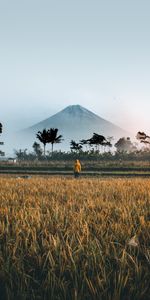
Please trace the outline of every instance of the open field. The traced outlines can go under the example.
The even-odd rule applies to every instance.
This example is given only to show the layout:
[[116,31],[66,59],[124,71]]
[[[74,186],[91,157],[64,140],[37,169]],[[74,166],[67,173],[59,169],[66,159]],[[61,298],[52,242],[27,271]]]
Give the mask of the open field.
[[[93,176],[102,177],[106,176],[111,177],[111,176],[128,177],[150,177],[150,165],[149,161],[117,161],[119,160],[113,161],[105,161],[97,160],[99,161],[84,160],[82,163],[82,170],[81,175],[82,177]],[[28,161],[17,162],[16,164],[11,163],[1,162],[0,167],[0,174],[23,175],[63,175],[67,176],[73,175],[73,169],[74,161],[35,161],[34,162]]]
[[0,262],[1,266],[0,273],[0,299],[17,299],[22,300],[29,299],[89,300],[93,299],[102,300],[150,300],[150,289],[149,285],[150,271],[150,179],[114,179],[82,178],[78,180],[61,177],[35,177],[27,179],[7,178],[0,177]]
[[[136,161],[132,160],[123,160],[125,159],[119,160],[120,159],[114,160],[106,160],[99,158],[97,160],[87,159],[81,160],[82,168],[85,171],[113,170],[117,169],[132,170],[149,170],[150,172],[150,161],[148,160],[143,161],[137,160]],[[10,169],[16,169],[14,170],[20,169],[39,170],[49,170],[53,171],[54,170],[69,171],[73,169],[74,161],[75,160],[55,160],[51,159],[53,160],[47,160],[39,161],[41,160],[26,161],[22,161],[14,163],[10,162],[0,162],[0,168],[1,170]],[[80,159],[81,158],[77,156],[77,158],[79,158]]]

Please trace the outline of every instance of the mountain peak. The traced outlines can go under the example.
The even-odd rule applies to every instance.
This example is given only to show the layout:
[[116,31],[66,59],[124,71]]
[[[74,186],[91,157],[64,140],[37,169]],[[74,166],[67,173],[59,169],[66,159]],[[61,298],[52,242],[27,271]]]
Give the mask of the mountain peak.
[[99,117],[92,112],[82,106],[78,104],[74,105],[70,105],[68,106],[59,113],[63,113],[65,115],[69,115],[71,118],[71,116],[74,117],[89,117],[87,118]]
[[73,104],[75,105],[70,105],[65,108],[64,109],[64,110],[73,109],[73,110],[78,109],[82,109],[83,107],[82,106],[78,104]]
[[64,139],[64,147],[69,147],[70,143],[70,140],[78,141],[82,139],[89,139],[92,135],[95,132],[99,134],[104,135],[105,137],[109,136],[113,136],[117,139],[122,136],[130,136],[125,131],[114,124],[102,118],[96,114],[80,105],[76,104],[77,105],[70,105],[65,108],[54,115],[24,130],[24,134],[26,135],[26,138],[22,136],[24,140],[32,139],[32,145],[36,135],[36,133],[40,130],[52,128],[58,128]]
[[86,109],[78,104],[74,105],[70,105],[68,106],[64,109],[63,108],[63,112],[72,113],[73,113],[77,112],[75,113],[84,112]]

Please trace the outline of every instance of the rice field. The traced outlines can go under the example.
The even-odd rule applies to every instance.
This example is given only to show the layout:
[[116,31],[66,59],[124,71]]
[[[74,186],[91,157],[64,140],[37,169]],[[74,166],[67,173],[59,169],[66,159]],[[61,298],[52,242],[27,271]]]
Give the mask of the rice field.
[[27,179],[18,178],[0,177],[0,299],[37,300],[43,299],[72,300],[146,300],[150,299],[150,179],[110,179],[82,178],[78,179],[61,177],[35,177]]

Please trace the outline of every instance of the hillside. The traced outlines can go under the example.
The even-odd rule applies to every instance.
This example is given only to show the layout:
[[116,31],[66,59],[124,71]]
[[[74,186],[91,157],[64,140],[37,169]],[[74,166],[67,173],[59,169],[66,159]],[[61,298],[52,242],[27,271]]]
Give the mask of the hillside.
[[59,128],[59,133],[63,135],[64,140],[62,144],[57,146],[58,148],[65,149],[69,150],[69,144],[71,139],[78,141],[81,139],[85,139],[90,138],[94,131],[95,132],[104,135],[105,137],[112,136],[116,139],[123,136],[128,136],[127,132],[114,124],[102,118],[94,113],[83,107],[79,105],[73,105],[67,107],[61,111],[50,117],[20,132],[20,136],[19,140],[23,143],[28,147],[29,142],[31,146],[36,139],[36,134],[40,129],[40,131],[46,128]]

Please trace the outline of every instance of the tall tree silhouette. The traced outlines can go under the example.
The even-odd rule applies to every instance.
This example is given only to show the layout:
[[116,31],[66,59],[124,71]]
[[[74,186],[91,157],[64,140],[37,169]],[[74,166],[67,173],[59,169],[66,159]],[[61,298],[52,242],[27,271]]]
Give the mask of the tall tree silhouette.
[[[0,124],[0,135],[1,135],[3,130],[3,126],[1,122]],[[0,150],[0,156],[5,156],[5,152],[4,152]],[[0,142],[0,145],[4,145],[4,142]]]
[[40,144],[39,144],[36,142],[34,142],[33,146],[32,146],[37,157],[40,158],[42,156],[42,152],[43,152],[41,148]]
[[27,153],[27,149],[22,149],[24,150],[20,149],[19,150],[15,150],[15,154],[18,160],[22,161],[27,159],[28,155]]
[[94,146],[98,147],[101,146],[99,145],[104,146],[107,141],[105,137],[102,135],[96,134],[98,133],[93,133],[92,139],[91,137],[89,140],[88,139],[90,145],[96,145]]
[[137,139],[142,143],[146,144],[150,144],[150,135],[149,137],[146,133],[142,132],[139,131],[136,136]]
[[78,152],[82,149],[82,145],[79,143],[77,143],[73,140],[71,140],[70,145],[70,149],[75,151]]
[[52,155],[53,153],[53,147],[55,143],[62,143],[60,142],[64,139],[62,139],[62,135],[58,135],[60,136],[56,135],[58,134],[58,129],[56,128],[51,128],[47,131],[48,137],[48,143],[51,143],[52,147]]
[[2,132],[3,126],[1,122],[0,125],[0,135]]
[[45,155],[45,151],[46,145],[49,141],[49,135],[47,130],[45,129],[42,130],[44,131],[38,131],[37,135],[36,133],[36,138],[40,140],[39,141],[43,144],[44,148],[44,157]]

